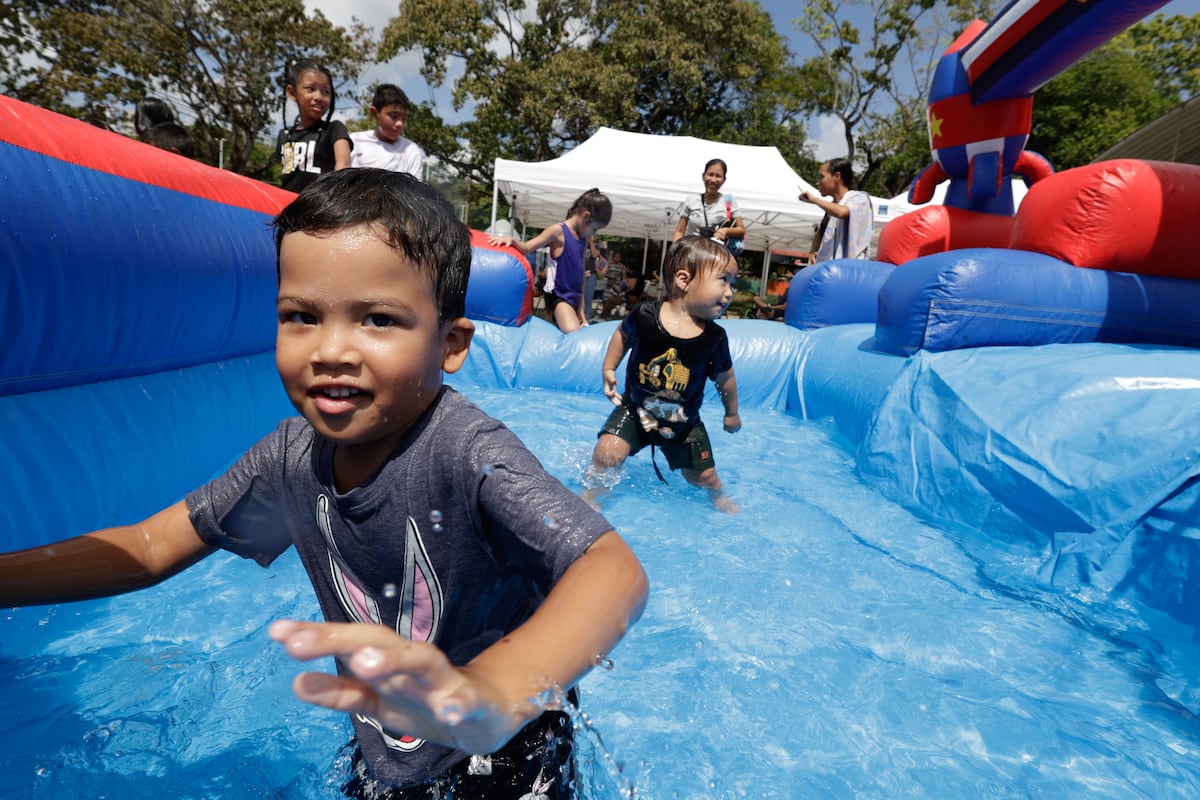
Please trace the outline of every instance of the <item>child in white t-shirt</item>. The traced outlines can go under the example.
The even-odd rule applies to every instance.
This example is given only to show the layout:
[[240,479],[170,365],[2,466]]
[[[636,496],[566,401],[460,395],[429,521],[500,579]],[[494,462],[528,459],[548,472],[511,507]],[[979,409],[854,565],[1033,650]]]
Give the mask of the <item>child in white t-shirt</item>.
[[369,111],[376,124],[372,130],[355,132],[350,135],[354,145],[351,157],[351,167],[373,167],[411,174],[424,180],[423,167],[424,151],[419,145],[404,136],[410,105],[407,95],[397,85],[385,83],[377,86]]

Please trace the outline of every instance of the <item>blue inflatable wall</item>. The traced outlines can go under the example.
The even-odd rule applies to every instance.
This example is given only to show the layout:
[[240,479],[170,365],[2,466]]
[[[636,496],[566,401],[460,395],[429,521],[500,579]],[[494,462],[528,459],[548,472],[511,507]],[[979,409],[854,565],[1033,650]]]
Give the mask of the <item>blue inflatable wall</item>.
[[[274,264],[266,223],[286,194],[48,114],[31,125],[78,125],[61,136],[37,136],[41,143],[98,141],[94,151],[51,154],[12,140],[14,127],[1,127],[0,218],[22,222],[6,228],[0,260],[5,307],[0,375],[0,481],[10,489],[0,515],[0,549],[14,549],[143,518],[203,482],[292,411],[279,386],[271,354]],[[743,405],[833,421],[846,438],[865,481],[929,519],[1033,542],[1044,552],[1043,574],[1048,581],[1127,595],[1190,624],[1200,623],[1200,602],[1193,574],[1200,559],[1197,431],[1200,427],[1200,351],[1166,346],[1088,343],[970,349],[897,355],[879,349],[874,324],[830,324],[810,331],[767,321],[727,321]],[[515,327],[481,319],[467,365],[453,380],[458,385],[598,393],[601,357],[616,323],[593,326],[566,337],[540,318]],[[803,453],[779,454],[781,474],[803,474]]]

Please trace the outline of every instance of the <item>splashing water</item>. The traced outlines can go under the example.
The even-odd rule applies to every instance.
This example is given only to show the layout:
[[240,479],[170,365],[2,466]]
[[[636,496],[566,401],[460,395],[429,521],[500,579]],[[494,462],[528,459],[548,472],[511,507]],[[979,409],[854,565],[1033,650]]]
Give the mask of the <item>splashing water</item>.
[[[529,701],[536,707],[543,709],[557,708],[563,710],[570,717],[575,738],[576,760],[582,780],[577,779],[575,788],[584,797],[606,797],[615,800],[634,800],[638,795],[633,779],[626,773],[625,763],[618,758],[605,742],[600,730],[594,725],[588,714],[577,705],[556,685],[551,686]],[[602,795],[597,793],[599,786],[606,786]]]
[[[610,654],[621,669],[595,669],[581,681],[577,736],[581,800],[690,800],[919,797],[1190,798],[1200,796],[1200,651],[1193,630],[1127,601],[1049,587],[1037,577],[1041,543],[999,541],[979,532],[941,529],[896,506],[856,479],[853,454],[828,425],[749,409],[736,436],[709,427],[720,477],[743,511],[734,519],[713,511],[706,495],[677,479],[658,485],[647,452],[630,458],[602,513],[644,562],[652,585],[647,611]],[[305,572],[290,550],[266,568],[220,553],[155,588],[103,601],[3,612],[0,623],[0,794],[40,798],[189,796],[240,799],[335,800],[346,766],[337,753],[352,733],[345,715],[301,704],[291,693],[290,681],[300,670],[334,671],[331,659],[299,665],[266,638],[272,620],[320,616]],[[575,489],[581,488],[595,439],[579,430],[598,426],[609,413],[607,399],[566,394],[465,391],[523,438],[549,471]]]

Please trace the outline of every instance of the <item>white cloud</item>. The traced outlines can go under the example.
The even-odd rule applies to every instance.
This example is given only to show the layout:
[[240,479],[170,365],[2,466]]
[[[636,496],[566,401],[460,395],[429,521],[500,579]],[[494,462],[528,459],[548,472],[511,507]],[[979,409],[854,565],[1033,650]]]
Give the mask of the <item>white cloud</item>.
[[[385,64],[370,64],[354,83],[344,86],[341,91],[357,97],[373,84],[387,82],[398,84],[414,103],[430,103],[441,117],[449,122],[461,122],[464,114],[453,110],[450,88],[455,77],[453,69],[449,71],[447,82],[441,87],[431,87],[420,74],[421,60],[418,51],[410,50],[401,53]],[[348,27],[355,18],[373,31],[377,38],[391,19],[399,13],[399,0],[344,0],[334,3],[327,0],[305,0],[306,9],[318,10],[335,25]],[[339,116],[357,116],[355,104],[348,98],[339,102]]]
[[823,161],[846,155],[847,149],[845,137],[845,130],[841,120],[831,115],[824,115],[814,119],[810,124],[809,133],[809,139],[813,143],[815,156],[818,160]]

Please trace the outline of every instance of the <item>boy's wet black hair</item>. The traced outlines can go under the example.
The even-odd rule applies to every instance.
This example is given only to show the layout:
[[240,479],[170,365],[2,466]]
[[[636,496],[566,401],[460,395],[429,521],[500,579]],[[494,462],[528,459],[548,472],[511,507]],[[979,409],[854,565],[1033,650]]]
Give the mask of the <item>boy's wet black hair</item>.
[[408,174],[373,168],[350,168],[323,174],[277,215],[274,223],[278,275],[278,256],[284,235],[300,232],[319,237],[357,226],[369,226],[381,239],[417,268],[433,285],[441,322],[465,316],[465,298],[472,255],[469,230],[458,218],[452,205],[432,186]]

